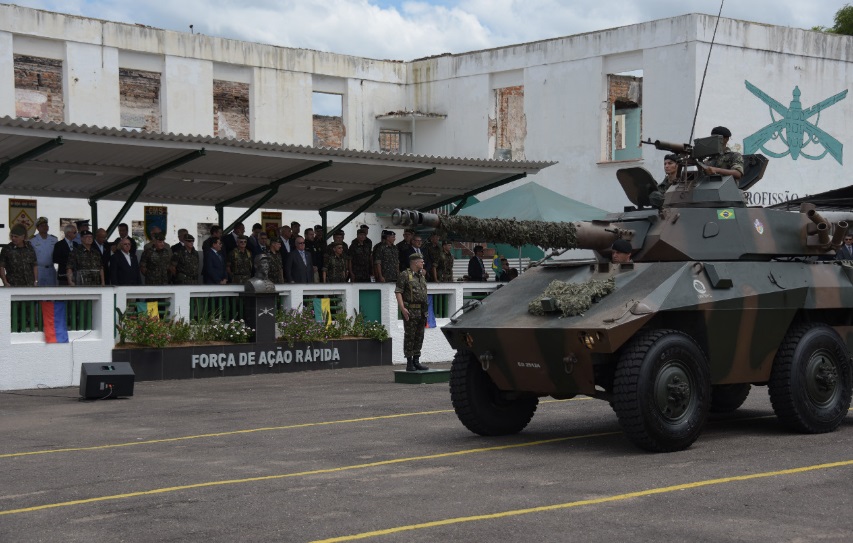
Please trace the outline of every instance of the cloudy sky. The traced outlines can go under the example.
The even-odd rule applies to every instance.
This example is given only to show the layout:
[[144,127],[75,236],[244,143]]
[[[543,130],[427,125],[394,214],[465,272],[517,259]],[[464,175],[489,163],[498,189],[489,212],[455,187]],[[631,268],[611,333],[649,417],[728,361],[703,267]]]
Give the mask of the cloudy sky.
[[[261,43],[334,52],[382,59],[409,60],[442,53],[457,53],[599,30],[694,12],[716,14],[720,6],[720,0],[434,0],[409,1],[387,0],[26,0],[2,0],[25,6],[115,21],[141,24],[178,31],[188,31],[191,24],[195,32]],[[835,12],[851,0],[727,0],[723,8],[725,17],[800,28],[832,25]]]

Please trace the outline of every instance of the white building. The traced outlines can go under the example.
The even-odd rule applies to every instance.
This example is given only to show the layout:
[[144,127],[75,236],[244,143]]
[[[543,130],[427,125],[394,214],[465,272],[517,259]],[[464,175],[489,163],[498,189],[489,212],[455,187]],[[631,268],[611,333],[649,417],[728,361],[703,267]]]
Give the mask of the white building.
[[[0,116],[27,116],[76,124],[153,129],[175,133],[229,136],[286,144],[336,143],[348,149],[406,151],[418,154],[480,158],[504,157],[560,162],[537,176],[537,182],[566,195],[604,209],[617,210],[627,203],[615,179],[615,170],[628,164],[643,166],[661,177],[663,152],[638,144],[639,138],[687,142],[717,18],[694,14],[585,34],[456,55],[445,55],[408,62],[383,61],[315,51],[284,48],[46,12],[2,4],[0,18]],[[721,18],[710,60],[694,134],[707,136],[714,125],[730,127],[734,147],[742,149],[746,138],[781,118],[797,88],[803,110],[846,90],[851,73],[853,38]],[[794,125],[766,133],[766,152],[788,155],[771,158],[765,179],[752,190],[751,201],[761,204],[847,185],[842,152],[852,114],[846,95],[805,119],[822,130],[820,139],[793,135]],[[312,118],[314,93],[340,95],[340,118]],[[55,218],[68,215],[68,203],[44,202],[38,213]],[[173,210],[204,223],[217,219],[212,209]],[[774,110],[747,89],[747,81],[783,106]],[[807,140],[801,154],[789,153],[798,137]],[[317,216],[306,212],[294,216],[311,222]],[[84,202],[74,216],[89,216]],[[128,218],[141,219],[141,210],[134,208]]]

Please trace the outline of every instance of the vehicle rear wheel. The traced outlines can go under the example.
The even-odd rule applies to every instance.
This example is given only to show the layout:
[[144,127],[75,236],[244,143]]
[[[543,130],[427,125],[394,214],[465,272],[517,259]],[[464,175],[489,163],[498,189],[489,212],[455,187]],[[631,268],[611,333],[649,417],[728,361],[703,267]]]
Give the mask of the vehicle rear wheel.
[[614,384],[614,410],[627,437],[640,448],[655,452],[668,452],[682,450],[690,446],[698,437],[707,418],[710,405],[710,376],[705,356],[695,341],[686,334],[673,330],[653,330],[638,335],[624,348],[617,366]]
[[727,413],[737,410],[745,401],[749,394],[752,386],[748,383],[738,384],[712,385],[711,390],[711,399],[710,412],[715,413]]
[[466,351],[457,351],[451,368],[450,387],[452,404],[459,419],[467,429],[479,435],[490,436],[506,435],[520,432],[531,420],[538,404],[538,396],[525,396],[515,397],[498,389],[489,376],[481,367],[474,355]]
[[848,413],[853,392],[853,377],[851,373],[850,353],[845,343],[833,328],[824,324],[800,324],[790,329],[778,351],[772,367],[768,389],[772,406],[779,420],[790,430],[807,433],[821,433],[833,431],[839,426]]

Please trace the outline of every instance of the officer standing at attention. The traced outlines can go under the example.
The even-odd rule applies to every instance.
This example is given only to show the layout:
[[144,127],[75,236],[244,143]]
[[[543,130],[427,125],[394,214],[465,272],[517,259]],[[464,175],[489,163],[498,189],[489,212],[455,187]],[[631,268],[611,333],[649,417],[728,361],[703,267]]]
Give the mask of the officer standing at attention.
[[176,248],[172,248],[173,252],[171,262],[171,272],[174,277],[175,284],[185,284],[194,285],[199,284],[199,256],[197,251],[194,247],[194,238],[191,234],[185,233],[180,247]]
[[424,263],[423,256],[418,253],[412,253],[409,258],[409,268],[401,272],[396,284],[395,293],[397,303],[404,320],[404,354],[407,360],[406,371],[417,371],[428,370],[428,367],[421,365],[419,361],[424,335],[425,321],[428,308],[427,285],[423,271]]
[[165,235],[161,232],[154,232],[152,236],[151,246],[144,249],[139,264],[140,270],[145,279],[145,285],[165,285],[169,284],[169,272],[171,264],[172,256],[171,248],[165,244]]

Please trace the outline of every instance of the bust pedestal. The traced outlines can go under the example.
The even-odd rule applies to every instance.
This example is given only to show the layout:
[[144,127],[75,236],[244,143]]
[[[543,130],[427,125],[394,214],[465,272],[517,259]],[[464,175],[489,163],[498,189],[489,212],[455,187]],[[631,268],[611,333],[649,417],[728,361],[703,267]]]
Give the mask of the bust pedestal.
[[242,295],[244,306],[244,316],[247,325],[255,330],[255,343],[267,343],[274,342],[276,338],[276,293],[243,293]]

